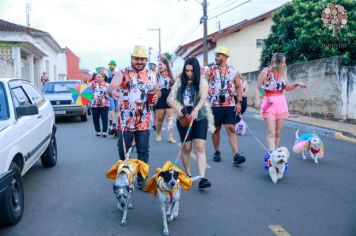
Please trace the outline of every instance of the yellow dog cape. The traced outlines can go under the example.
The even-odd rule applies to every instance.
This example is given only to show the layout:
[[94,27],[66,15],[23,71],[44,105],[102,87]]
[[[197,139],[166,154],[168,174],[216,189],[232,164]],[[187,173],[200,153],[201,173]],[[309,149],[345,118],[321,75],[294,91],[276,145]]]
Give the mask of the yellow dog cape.
[[[124,161],[122,160],[117,161],[105,174],[107,178],[114,180],[116,179],[118,170],[121,170],[125,172],[128,176],[130,179],[130,176],[135,176],[139,173],[141,173],[141,174],[144,179],[147,177],[149,170],[149,165],[144,162],[140,160],[136,159],[129,159]],[[124,167],[128,167],[129,168],[124,168]]]
[[169,161],[167,161],[162,168],[157,168],[154,175],[151,177],[145,186],[145,190],[155,196],[157,195],[157,182],[158,176],[162,171],[166,171],[172,169],[173,169],[179,173],[179,178],[180,184],[183,190],[188,191],[192,186],[192,181],[182,170],[175,166]]

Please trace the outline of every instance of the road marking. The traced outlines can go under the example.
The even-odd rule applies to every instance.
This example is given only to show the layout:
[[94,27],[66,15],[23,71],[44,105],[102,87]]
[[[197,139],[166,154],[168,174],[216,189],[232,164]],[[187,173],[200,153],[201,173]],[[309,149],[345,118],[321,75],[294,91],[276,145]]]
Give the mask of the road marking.
[[[192,152],[190,156],[190,157],[196,161],[196,157],[195,153]],[[211,169],[211,167],[207,162],[206,165],[206,169]],[[180,149],[181,147],[181,143],[177,143],[177,144],[179,147]]]
[[278,236],[291,236],[291,234],[290,234],[280,225],[268,225],[268,226],[271,230],[273,232]]

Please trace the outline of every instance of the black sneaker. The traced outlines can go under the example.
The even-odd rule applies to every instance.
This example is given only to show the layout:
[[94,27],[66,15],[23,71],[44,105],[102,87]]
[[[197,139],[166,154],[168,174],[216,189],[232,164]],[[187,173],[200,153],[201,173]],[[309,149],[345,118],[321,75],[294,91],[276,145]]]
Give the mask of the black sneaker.
[[140,181],[137,181],[137,189],[139,189],[145,192],[146,192],[145,187],[146,181],[144,180]]
[[221,160],[221,156],[220,151],[216,151],[214,154],[213,159],[214,162],[220,162]]
[[155,132],[156,130],[156,125],[153,125],[152,127]]
[[244,163],[246,161],[245,157],[241,155],[238,153],[236,153],[234,157],[234,159],[233,164],[238,165]]
[[201,178],[199,183],[199,187],[200,189],[204,189],[210,187],[211,187],[211,183],[205,178]]

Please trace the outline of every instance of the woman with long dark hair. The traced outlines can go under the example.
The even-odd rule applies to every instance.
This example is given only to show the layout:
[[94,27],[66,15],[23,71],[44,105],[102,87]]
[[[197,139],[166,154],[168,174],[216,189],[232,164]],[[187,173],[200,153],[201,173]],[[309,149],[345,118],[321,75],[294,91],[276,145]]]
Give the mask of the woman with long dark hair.
[[155,108],[156,128],[156,141],[158,142],[162,141],[161,130],[162,132],[162,127],[165,117],[167,118],[168,138],[168,142],[173,143],[178,143],[174,138],[173,132],[174,128],[174,110],[167,103],[167,99],[172,87],[174,83],[174,79],[171,70],[168,60],[165,58],[163,56],[158,65],[158,70],[157,79],[158,85],[161,91],[161,96],[154,108]]
[[193,145],[197,160],[200,179],[199,188],[203,189],[211,186],[211,183],[205,178],[206,162],[206,141],[208,129],[212,133],[215,131],[214,120],[209,102],[207,101],[208,93],[208,84],[206,79],[202,78],[200,72],[200,66],[198,60],[195,58],[188,58],[185,62],[181,76],[175,83],[166,102],[176,111],[178,117],[177,126],[179,133],[181,142],[183,142],[187,133],[189,124],[193,121],[191,130],[183,146],[182,153],[182,162],[187,175],[191,176],[190,163],[190,155]]

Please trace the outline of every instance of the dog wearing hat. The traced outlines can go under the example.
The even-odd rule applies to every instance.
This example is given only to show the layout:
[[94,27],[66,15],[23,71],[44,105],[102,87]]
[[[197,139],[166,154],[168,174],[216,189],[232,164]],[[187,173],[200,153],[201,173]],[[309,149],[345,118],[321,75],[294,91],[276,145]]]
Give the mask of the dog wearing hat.
[[160,204],[163,221],[163,235],[169,235],[168,224],[178,217],[179,212],[180,200],[182,189],[188,191],[192,186],[192,180],[180,169],[174,165],[169,161],[167,161],[162,168],[157,168],[155,173],[146,184],[145,189],[153,195],[156,196],[158,193]]
[[308,156],[309,157],[317,164],[319,160],[323,158],[324,156],[324,146],[319,136],[313,133],[305,133],[299,136],[299,129],[295,133],[296,139],[295,143],[293,147],[293,151],[297,153],[301,152],[304,160],[306,160]]
[[132,195],[134,191],[134,183],[136,179],[138,173],[139,173],[146,178],[149,170],[149,166],[145,163],[137,159],[129,159],[125,160],[120,160],[111,167],[106,173],[106,177],[110,179],[114,180],[113,187],[114,193],[117,200],[117,208],[123,212],[121,223],[122,226],[125,226],[127,223],[127,217],[128,209],[132,209]]

